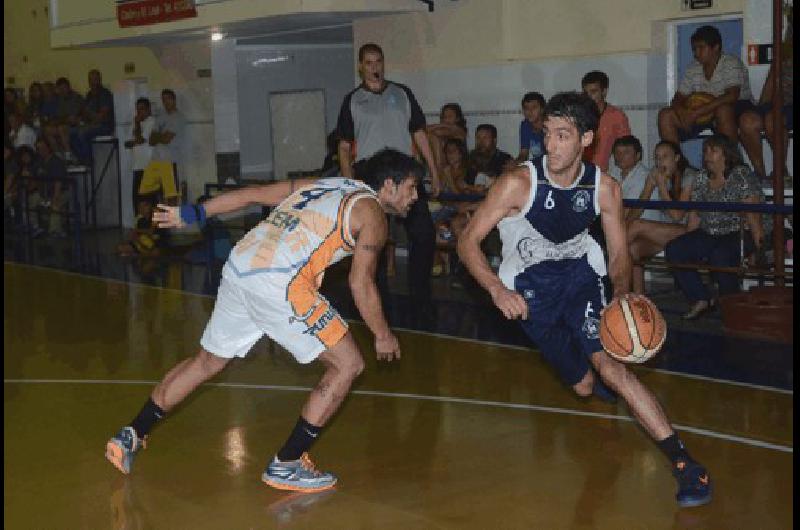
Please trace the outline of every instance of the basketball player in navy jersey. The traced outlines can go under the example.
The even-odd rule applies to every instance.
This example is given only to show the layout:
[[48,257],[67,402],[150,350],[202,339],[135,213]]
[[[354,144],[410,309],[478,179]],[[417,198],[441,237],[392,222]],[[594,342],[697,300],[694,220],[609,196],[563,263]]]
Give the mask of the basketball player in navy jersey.
[[[602,348],[599,338],[599,317],[607,302],[601,278],[606,274],[606,263],[599,245],[588,233],[588,227],[596,217],[600,216],[607,243],[609,273],[616,297],[636,297],[630,291],[631,262],[627,247],[621,191],[617,182],[591,163],[581,161],[582,150],[592,143],[598,122],[597,110],[591,99],[575,91],[554,95],[546,105],[544,127],[546,155],[538,161],[524,163],[504,173],[496,182],[459,239],[458,252],[462,261],[480,285],[489,292],[494,303],[507,319],[519,319],[524,330],[539,348],[543,357],[579,396],[588,396],[597,391],[598,377],[625,400],[635,418],[669,458],[678,484],[677,501],[682,507],[703,505],[711,501],[712,485],[707,470],[690,457],[655,397],[624,364],[611,358]],[[480,243],[494,227],[498,228],[502,242],[502,262],[497,275],[493,272],[480,248]]]

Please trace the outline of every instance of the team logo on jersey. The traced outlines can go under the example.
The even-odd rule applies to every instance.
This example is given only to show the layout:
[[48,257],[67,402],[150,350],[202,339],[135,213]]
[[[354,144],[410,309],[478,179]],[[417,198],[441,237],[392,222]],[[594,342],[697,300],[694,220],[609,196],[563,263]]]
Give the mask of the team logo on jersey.
[[586,190],[578,190],[576,194],[573,196],[572,203],[572,207],[575,212],[580,213],[586,211],[589,205],[590,199],[590,193]]
[[529,237],[525,237],[520,240],[517,245],[517,249],[520,257],[527,266],[533,262],[534,252],[534,240]]
[[582,330],[588,339],[597,339],[599,336],[599,319],[589,316],[587,316],[582,326]]

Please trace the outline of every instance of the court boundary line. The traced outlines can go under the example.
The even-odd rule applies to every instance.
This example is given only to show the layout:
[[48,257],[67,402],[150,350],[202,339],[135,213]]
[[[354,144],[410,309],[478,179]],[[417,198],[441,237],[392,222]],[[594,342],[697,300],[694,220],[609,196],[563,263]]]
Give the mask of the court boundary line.
[[[399,393],[368,390],[352,390],[348,393],[356,395],[451,403],[540,412],[614,420],[635,423],[635,419],[629,416],[577,410],[568,408],[519,403],[512,403],[465,398],[408,393]],[[679,424],[670,424],[674,430],[693,433],[702,436],[719,439],[741,444],[793,454],[793,446],[770,443],[766,441]],[[151,380],[97,379],[4,379],[4,384],[96,384],[119,385],[154,385],[160,382]],[[206,383],[200,386],[257,390],[268,390],[290,392],[311,392],[312,387],[281,385],[270,385],[228,382]]]
[[[142,287],[157,290],[177,293],[214,300],[217,296],[183,290],[92,275],[43,266],[4,260],[4,264],[37,269],[105,282],[122,284],[127,286]],[[650,371],[673,376],[736,386],[793,396],[793,390],[770,386],[718,378],[660,368],[653,368],[635,364],[636,370]],[[401,327],[391,327],[393,330],[451,340],[467,342],[521,351],[538,352],[534,347],[507,344],[486,340],[462,337]],[[350,324],[366,325],[362,320],[343,319]]]

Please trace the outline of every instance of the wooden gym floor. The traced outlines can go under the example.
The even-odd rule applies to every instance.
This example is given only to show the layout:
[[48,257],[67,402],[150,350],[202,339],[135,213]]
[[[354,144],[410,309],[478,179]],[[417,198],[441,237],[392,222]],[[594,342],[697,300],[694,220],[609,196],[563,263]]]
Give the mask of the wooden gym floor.
[[148,448],[138,455],[132,474],[124,478],[103,458],[106,439],[136,414],[156,381],[177,361],[193,353],[213,305],[213,298],[5,262],[4,273],[4,525],[13,529],[237,529],[241,528],[408,529],[530,529],[791,528],[793,516],[793,392],[637,368],[636,373],[656,393],[692,453],[709,467],[716,485],[714,501],[706,507],[679,510],[674,500],[675,484],[665,459],[631,419],[626,407],[578,398],[560,384],[532,350],[413,332],[399,333],[404,357],[396,365],[377,365],[365,326],[352,324],[368,366],[312,452],[319,466],[340,476],[336,490],[308,496],[271,490],[260,482],[261,470],[292,428],[307,392],[321,374],[319,365],[297,366],[285,352],[266,340],[187,400],[153,431]]

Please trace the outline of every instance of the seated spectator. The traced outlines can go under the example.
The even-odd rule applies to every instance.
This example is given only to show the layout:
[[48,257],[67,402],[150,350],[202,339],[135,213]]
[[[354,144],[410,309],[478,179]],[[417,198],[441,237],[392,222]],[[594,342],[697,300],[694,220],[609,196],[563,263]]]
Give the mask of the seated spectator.
[[[464,182],[467,168],[467,149],[463,141],[451,137],[444,144],[444,163],[439,174],[442,188],[439,193],[454,194],[460,194],[465,192]],[[461,209],[465,203],[450,201],[430,200],[429,207],[436,231],[437,243],[441,245],[453,242],[466,224],[466,218]],[[446,253],[438,250],[434,257],[433,275],[438,276],[442,271],[442,265],[448,262]]]
[[[643,151],[640,141],[632,135],[627,135],[617,139],[614,143],[612,150],[615,164],[609,171],[609,175],[620,182],[623,199],[638,199],[645,186],[649,170],[642,162]],[[658,217],[658,212],[648,211],[643,215],[647,218]],[[631,210],[626,210],[626,219],[632,214]]]
[[[757,106],[754,110],[744,112],[739,119],[741,142],[756,172],[761,176],[767,175],[764,164],[761,136],[762,131],[766,132],[766,136],[774,154],[775,150],[776,127],[772,112],[773,107],[775,67],[772,63]],[[781,68],[782,117],[777,126],[783,130],[784,148],[784,156],[788,155],[788,147],[789,139],[786,130],[793,130],[793,81],[792,10],[787,10],[788,20],[786,39],[783,44],[783,52]],[[789,177],[789,172],[784,157],[784,177]]]
[[17,221],[19,214],[18,195],[17,191],[18,185],[18,176],[19,170],[16,163],[14,147],[7,140],[4,144],[4,220]]
[[115,123],[113,95],[108,89],[102,86],[102,79],[99,70],[93,69],[88,72],[88,80],[90,88],[85,98],[82,115],[82,124],[77,128],[73,128],[71,132],[71,146],[81,162],[88,165],[92,158],[92,151],[91,142],[95,137],[113,134]]
[[120,255],[125,256],[135,256],[152,257],[157,256],[161,253],[162,243],[162,230],[158,229],[152,219],[155,206],[155,201],[142,197],[138,209],[139,213],[134,222],[134,227],[129,233],[126,241],[117,246],[117,250]]
[[465,181],[464,191],[468,193],[485,193],[497,177],[505,170],[513,166],[514,160],[509,154],[497,148],[497,130],[495,126],[490,124],[482,124],[477,127],[475,135],[475,149],[470,152],[468,159],[467,173]]
[[459,104],[455,103],[448,103],[443,105],[440,111],[439,124],[431,124],[426,127],[426,131],[431,147],[435,162],[440,173],[446,162],[444,154],[444,145],[447,140],[452,139],[456,139],[466,142],[467,127],[463,112]]
[[42,84],[38,82],[32,82],[29,88],[28,95],[28,102],[26,107],[25,118],[26,122],[33,127],[37,134],[38,135],[42,129],[43,122],[42,117],[42,107],[44,100]]
[[583,92],[595,102],[599,115],[598,127],[591,146],[584,151],[584,160],[590,161],[601,168],[603,172],[607,172],[614,142],[619,138],[631,134],[629,122],[624,111],[606,102],[609,85],[609,77],[602,71],[591,71],[582,78],[581,84]]
[[[714,26],[702,26],[692,34],[691,43],[695,61],[687,69],[673,98],[670,106],[661,110],[658,117],[658,125],[661,139],[675,143],[695,137],[707,126],[699,123],[710,119],[714,131],[728,137],[734,144],[738,143],[738,121],[744,112],[753,108],[747,70],[741,60],[736,56],[722,53],[722,42],[720,32]],[[709,94],[707,103],[693,103],[695,95]],[[756,170],[763,171],[763,165]]]
[[69,82],[66,78],[62,77],[56,81],[57,103],[57,111],[55,123],[57,130],[58,147],[56,151],[62,153],[65,160],[70,163],[77,162],[77,158],[73,152],[70,142],[71,131],[76,130],[80,125],[84,102],[80,95],[73,91]]
[[7,137],[9,130],[9,116],[14,113],[24,114],[25,108],[25,103],[23,99],[19,97],[16,89],[10,87],[6,87],[4,93],[4,136]]
[[144,215],[139,209],[141,204],[140,197],[140,188],[145,169],[151,161],[153,149],[148,140],[155,126],[155,119],[151,113],[151,104],[148,98],[139,98],[136,103],[136,109],[132,131],[132,139],[125,142],[124,146],[132,150],[133,183],[132,188],[133,211],[140,215]]
[[[745,239],[745,254],[760,253],[771,229],[771,217],[761,214],[712,211],[689,211],[686,232],[666,245],[666,258],[669,263],[704,263],[717,267],[735,267],[740,265],[740,232],[742,217],[746,217],[752,237]],[[765,201],[759,182],[750,168],[744,164],[736,144],[724,135],[715,135],[704,140],[703,150],[704,170],[697,175],[693,187],[691,200],[706,202],[740,202],[757,203]],[[682,317],[688,320],[697,318],[714,306],[714,301],[697,270],[687,269],[675,269],[673,273],[680,288],[689,300],[692,308]],[[713,272],[712,276],[718,284],[720,296],[737,292],[739,288],[738,276],[734,273]]]
[[[651,257],[662,251],[667,243],[686,232],[687,211],[674,209],[668,210],[653,210],[629,209],[626,216],[628,223],[626,233],[633,265],[632,274],[632,288],[636,294],[645,294],[644,285],[644,269],[640,261]],[[690,201],[693,183],[698,172],[690,166],[682,154],[678,145],[661,140],[656,146],[654,154],[655,165],[647,176],[645,184],[638,199],[645,200],[672,201]]]
[[[28,203],[28,208],[34,211],[33,216],[37,222],[31,224],[34,231],[33,237],[48,235],[55,237],[65,237],[64,226],[65,216],[68,212],[69,190],[64,181],[68,176],[66,163],[53,153],[45,139],[41,138],[36,142],[36,148],[39,158],[34,173],[33,189],[29,188]],[[43,217],[47,219],[47,230],[42,229],[40,225]]]
[[[36,175],[38,168],[38,162],[36,152],[30,146],[24,145],[15,150],[15,159],[17,171],[17,177],[18,183],[16,187],[17,192],[24,190],[27,195],[34,193],[38,190],[38,185],[37,181],[30,178]],[[23,220],[30,221],[30,223],[26,228],[35,233],[38,231],[39,226],[38,219],[38,215],[32,215],[31,212],[27,212]]]
[[520,150],[517,158],[517,162],[522,162],[528,160],[534,160],[539,158],[545,154],[543,126],[543,113],[546,102],[544,97],[539,92],[529,92],[524,95],[521,104],[524,118],[520,124]]
[[57,97],[54,83],[50,82],[46,82],[42,84],[42,100],[40,108],[40,118],[42,128],[45,124],[56,121],[58,114],[58,99]]
[[25,123],[23,114],[16,112],[14,112],[9,115],[9,131],[7,139],[16,149],[24,145],[33,148],[37,137],[36,133],[32,127]]

